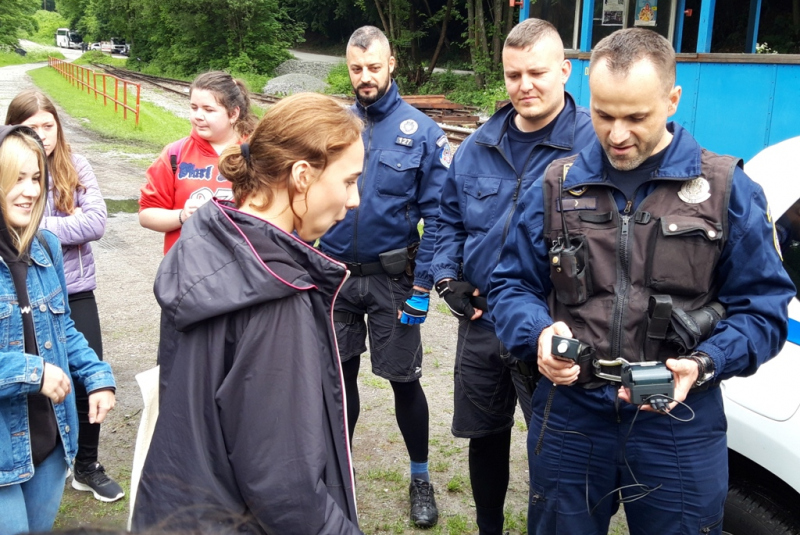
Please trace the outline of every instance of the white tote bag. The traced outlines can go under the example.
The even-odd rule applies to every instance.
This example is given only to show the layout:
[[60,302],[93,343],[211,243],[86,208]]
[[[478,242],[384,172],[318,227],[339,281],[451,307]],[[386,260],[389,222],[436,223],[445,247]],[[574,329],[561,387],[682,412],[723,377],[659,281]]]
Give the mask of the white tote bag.
[[153,368],[137,374],[135,378],[140,387],[144,404],[136,440],[131,477],[130,498],[130,509],[128,525],[128,530],[131,530],[132,518],[138,486],[155,427],[159,412],[159,365]]

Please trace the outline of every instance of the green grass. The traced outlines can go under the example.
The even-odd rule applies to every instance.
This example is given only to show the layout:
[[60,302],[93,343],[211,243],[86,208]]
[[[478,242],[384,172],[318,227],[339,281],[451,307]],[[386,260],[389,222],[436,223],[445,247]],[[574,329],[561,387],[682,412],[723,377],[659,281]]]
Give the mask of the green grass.
[[127,199],[121,200],[105,199],[107,210],[109,214],[122,213],[138,213],[139,209],[139,204],[137,199]]
[[400,483],[404,480],[402,475],[398,470],[378,469],[374,469],[367,472],[366,477],[368,480],[389,482],[396,483]]
[[33,51],[29,51],[26,56],[22,56],[12,51],[0,50],[0,67],[11,65],[16,65],[43,62],[46,62],[49,56],[55,57],[59,59],[65,59],[64,55],[59,52],[47,52],[39,50]]
[[79,65],[88,65],[92,63],[97,63],[120,68],[127,68],[127,59],[114,58],[110,55],[98,50],[92,50],[84,53],[77,59],[73,61],[74,64]]
[[375,376],[367,376],[361,378],[364,385],[374,388],[379,389],[388,389],[389,385],[388,381],[382,378]]
[[[149,145],[157,150],[169,143],[188,134],[191,128],[188,120],[178,118],[163,109],[146,102],[141,102],[140,124],[136,126],[132,112],[128,112],[128,120],[123,120],[122,109],[115,113],[113,103],[103,107],[102,96],[95,100],[94,96],[73,86],[51,67],[32,70],[28,73],[36,84],[63,108],[67,113],[83,123],[85,127],[107,137],[129,142],[134,141]],[[135,94],[129,94],[128,103],[135,102]]]
[[468,478],[462,474],[456,474],[447,482],[446,488],[448,492],[458,493],[462,493],[466,491],[470,486]]
[[468,527],[469,521],[464,515],[456,514],[451,517],[447,518],[446,524],[447,530],[448,535],[460,535],[470,533],[471,531]]

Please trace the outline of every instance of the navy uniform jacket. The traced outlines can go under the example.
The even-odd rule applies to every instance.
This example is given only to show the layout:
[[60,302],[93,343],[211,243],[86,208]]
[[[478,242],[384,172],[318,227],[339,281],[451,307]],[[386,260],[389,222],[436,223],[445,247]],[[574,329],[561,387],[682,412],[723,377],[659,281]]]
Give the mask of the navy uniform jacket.
[[[463,279],[477,287],[483,296],[487,293],[490,275],[497,264],[499,253],[508,232],[510,220],[515,211],[519,197],[538,179],[553,160],[575,154],[596,139],[588,110],[577,106],[569,94],[565,92],[565,107],[557,117],[551,133],[534,151],[521,176],[515,171],[507,133],[508,119],[515,111],[511,103],[499,111],[460,145],[448,174],[442,192],[441,208],[436,235],[435,251],[431,269],[434,282],[447,278],[459,279],[459,268],[463,269]],[[492,329],[489,314],[476,321],[485,328]]]
[[[738,167],[734,172],[728,212],[729,229],[728,238],[717,263],[716,276],[719,283],[718,301],[726,308],[727,318],[719,322],[711,336],[695,348],[710,356],[714,362],[717,380],[754,373],[761,364],[778,353],[787,336],[788,303],[795,294],[795,289],[784,269],[773,238],[773,227],[763,190]],[[548,246],[543,237],[543,200],[540,179],[522,199],[498,265],[491,278],[488,297],[498,336],[512,354],[524,360],[536,361],[540,332],[552,323],[546,302],[552,286],[549,276]],[[638,188],[634,207],[653,191],[661,180],[690,180],[700,176],[701,147],[687,131],[675,123],[669,123],[668,128],[674,136],[654,177]],[[566,179],[564,189],[574,189],[583,184],[608,184],[612,191],[616,189],[604,173],[602,149],[598,141],[580,152]],[[625,202],[617,195],[618,204]]]
[[[376,263],[380,253],[420,243],[416,261],[414,285],[429,289],[434,285],[428,269],[433,255],[435,221],[438,216],[440,193],[452,156],[451,149],[444,133],[434,121],[402,100],[393,80],[387,93],[375,103],[366,108],[357,102],[353,108],[364,121],[366,126],[362,134],[365,147],[365,157],[363,171],[357,183],[362,202],[358,208],[347,213],[345,219],[329,230],[320,240],[320,249],[334,258],[351,263]],[[420,239],[417,226],[421,218],[425,221],[425,231]]]

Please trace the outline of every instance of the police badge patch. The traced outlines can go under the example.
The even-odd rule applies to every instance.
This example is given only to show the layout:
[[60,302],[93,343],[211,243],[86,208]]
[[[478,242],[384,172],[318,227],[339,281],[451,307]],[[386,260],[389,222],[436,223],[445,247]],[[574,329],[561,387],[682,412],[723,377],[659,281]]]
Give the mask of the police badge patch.
[[415,120],[411,119],[407,119],[400,124],[400,128],[401,132],[407,135],[410,135],[416,132],[418,128],[418,124]]
[[683,201],[690,204],[697,204],[709,199],[711,195],[710,190],[710,186],[707,180],[702,176],[684,183],[678,193],[679,198]]
[[453,154],[450,144],[446,143],[440,150],[439,158],[442,165],[449,169],[452,162]]

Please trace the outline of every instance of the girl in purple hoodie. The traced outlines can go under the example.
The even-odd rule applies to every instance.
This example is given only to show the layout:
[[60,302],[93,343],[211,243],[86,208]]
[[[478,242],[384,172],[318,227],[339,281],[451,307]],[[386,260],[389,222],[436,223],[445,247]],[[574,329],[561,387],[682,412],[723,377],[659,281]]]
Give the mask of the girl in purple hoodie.
[[[95,266],[90,242],[100,239],[104,233],[107,216],[107,210],[92,168],[86,158],[72,153],[64,135],[56,107],[46,95],[36,90],[27,90],[18,94],[9,105],[5,124],[12,125],[22,124],[31,127],[42,140],[46,152],[50,188],[47,194],[47,204],[40,227],[55,233],[62,246],[64,266],[72,318],[78,331],[82,333],[101,361],[103,359],[102,340],[97,305],[93,291],[96,287]],[[72,485],[77,490],[92,492],[96,499],[106,502],[118,500],[124,496],[124,492],[116,482],[105,474],[104,468],[97,460],[100,426],[89,422],[88,396],[84,388],[76,382],[75,386],[79,420],[78,452],[75,461]]]

